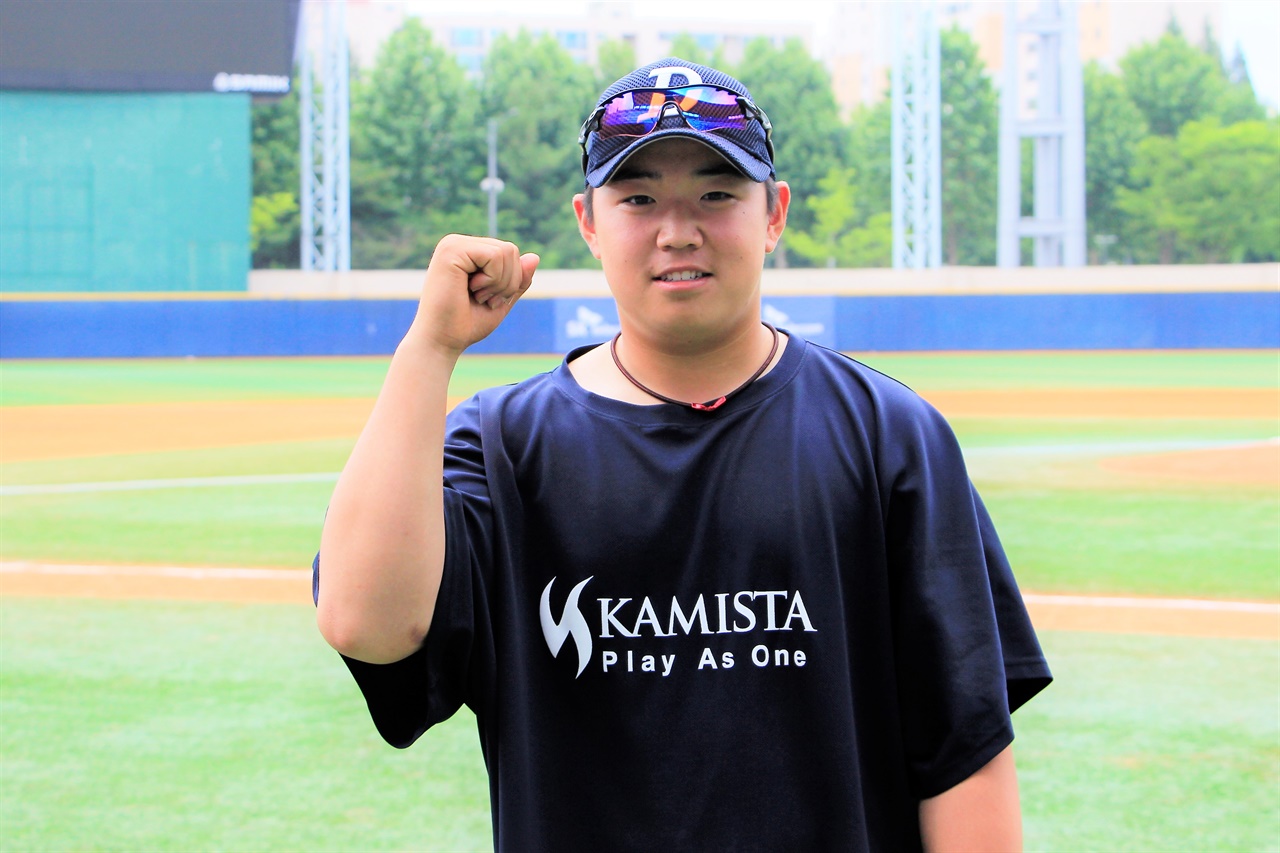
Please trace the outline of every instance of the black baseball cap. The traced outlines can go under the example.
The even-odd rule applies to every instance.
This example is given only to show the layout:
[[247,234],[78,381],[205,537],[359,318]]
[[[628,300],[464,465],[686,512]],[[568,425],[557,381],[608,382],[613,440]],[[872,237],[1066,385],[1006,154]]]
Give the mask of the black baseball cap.
[[[745,175],[755,181],[762,182],[775,175],[768,121],[760,111],[758,120],[747,121],[743,127],[720,129],[710,132],[697,131],[673,111],[666,113],[653,131],[643,136],[618,136],[602,139],[597,132],[588,132],[584,124],[584,164],[586,182],[594,188],[606,183],[621,164],[638,150],[660,139],[675,137],[692,138],[716,150]],[[619,79],[604,91],[597,102],[593,114],[616,96],[632,90],[647,88],[662,89],[701,85],[721,88],[752,102],[749,91],[740,81],[718,70],[675,57],[668,57],[638,69]]]

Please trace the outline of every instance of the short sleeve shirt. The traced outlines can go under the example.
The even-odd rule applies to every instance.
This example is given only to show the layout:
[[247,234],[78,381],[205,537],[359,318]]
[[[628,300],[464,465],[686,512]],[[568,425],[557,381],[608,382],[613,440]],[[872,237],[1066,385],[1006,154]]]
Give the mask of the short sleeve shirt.
[[376,666],[349,661],[381,734],[402,747],[465,704],[475,712],[489,775],[496,848],[503,850],[919,850],[918,803],[966,779],[1012,741],[1011,711],[1047,685],[1051,677],[990,517],[968,477],[959,446],[945,420],[913,391],[864,365],[793,335],[777,366],[714,413],[672,405],[636,406],[590,393],[577,384],[566,365],[518,384],[481,392],[450,413],[446,446],[446,564],[430,635],[422,650],[398,664]]

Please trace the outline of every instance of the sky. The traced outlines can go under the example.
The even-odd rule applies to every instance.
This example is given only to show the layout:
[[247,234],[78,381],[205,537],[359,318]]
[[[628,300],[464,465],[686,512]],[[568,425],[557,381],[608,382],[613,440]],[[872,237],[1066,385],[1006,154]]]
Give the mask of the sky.
[[[1280,107],[1280,47],[1280,3],[1275,0],[1224,0],[1223,32],[1218,37],[1229,56],[1237,43],[1243,50],[1255,90],[1260,98],[1274,108]],[[633,14],[638,17],[669,19],[675,28],[682,17],[713,18],[724,15],[728,18],[759,20],[797,20],[821,24],[831,17],[839,0],[703,0],[695,4],[685,0],[634,0],[630,3]],[[466,6],[471,13],[516,12],[527,14],[530,7],[527,0],[470,0]],[[588,4],[585,0],[539,0],[536,7],[540,13],[570,17],[585,15]],[[431,0],[419,0],[415,5],[432,5]],[[1199,34],[1188,34],[1195,41]]]

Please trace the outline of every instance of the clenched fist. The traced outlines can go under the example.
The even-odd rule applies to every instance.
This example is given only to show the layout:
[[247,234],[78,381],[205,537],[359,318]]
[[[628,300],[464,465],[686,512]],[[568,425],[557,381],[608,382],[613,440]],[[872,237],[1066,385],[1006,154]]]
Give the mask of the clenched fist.
[[506,317],[514,303],[529,287],[540,258],[534,253],[520,254],[515,244],[491,238],[448,234],[438,243],[426,274],[417,314],[406,337],[455,357],[468,347],[488,336]]

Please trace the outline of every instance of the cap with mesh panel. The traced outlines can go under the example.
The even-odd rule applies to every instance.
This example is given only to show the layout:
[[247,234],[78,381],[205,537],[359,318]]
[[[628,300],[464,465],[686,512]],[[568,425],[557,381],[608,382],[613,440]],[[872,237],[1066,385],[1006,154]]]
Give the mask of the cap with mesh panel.
[[[621,164],[638,150],[660,139],[675,137],[691,138],[712,147],[752,180],[761,182],[774,175],[774,166],[767,146],[765,129],[759,121],[750,121],[742,128],[723,129],[708,133],[695,130],[677,115],[669,114],[662,118],[655,130],[641,138],[623,136],[601,139],[598,133],[592,132],[586,141],[587,164],[585,182],[596,188],[606,183]],[[691,85],[707,85],[719,87],[751,100],[750,92],[736,79],[712,68],[674,57],[668,57],[636,70],[613,83],[597,100],[597,108],[624,91],[645,88],[672,88]]]

